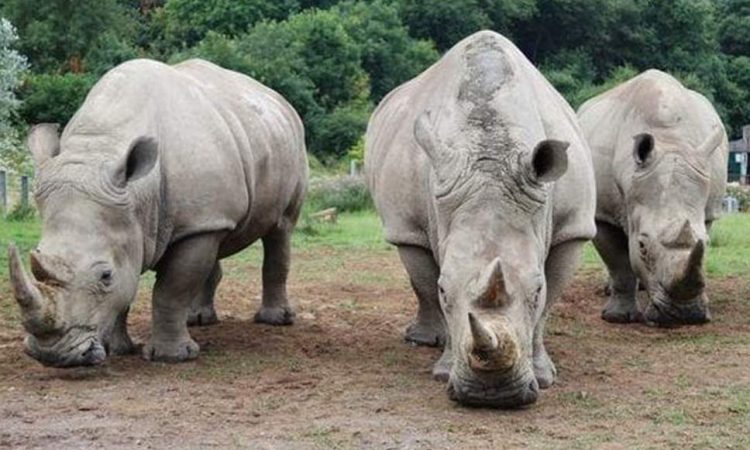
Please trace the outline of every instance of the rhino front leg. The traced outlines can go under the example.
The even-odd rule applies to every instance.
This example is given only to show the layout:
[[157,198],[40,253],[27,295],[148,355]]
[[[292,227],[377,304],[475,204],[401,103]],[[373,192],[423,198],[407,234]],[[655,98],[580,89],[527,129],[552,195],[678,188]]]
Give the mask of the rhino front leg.
[[214,267],[221,236],[217,234],[204,234],[185,239],[173,245],[158,264],[152,303],[152,336],[143,349],[143,358],[153,361],[177,362],[195,359],[199,352],[199,346],[190,336],[187,326],[187,317],[192,301],[204,286]]
[[552,306],[571,282],[580,263],[581,254],[585,241],[581,240],[575,240],[562,243],[552,248],[545,263],[545,274],[547,290],[546,300],[542,314],[534,330],[533,353],[533,369],[540,388],[544,389],[549,387],[554,383],[557,373],[555,366],[546,350],[544,343],[544,335],[547,317]]
[[610,289],[608,301],[602,312],[602,318],[608,322],[617,323],[627,323],[641,321],[641,315],[637,308],[636,296],[638,285],[637,278],[633,271],[630,263],[628,247],[628,239],[623,230],[607,223],[597,221],[597,234],[593,242],[599,254],[607,267],[610,279]]
[[398,247],[399,256],[409,276],[412,287],[418,299],[418,311],[415,319],[407,328],[405,334],[405,340],[417,345],[434,346],[444,346],[446,338],[444,320],[439,301],[438,285],[439,269],[431,252],[421,247],[402,245]]
[[216,315],[214,304],[216,290],[222,278],[222,269],[219,261],[216,261],[213,269],[198,295],[193,299],[190,310],[188,313],[187,326],[205,326],[214,324],[218,322],[217,313]]
[[130,308],[128,308],[117,317],[108,345],[108,352],[113,355],[125,355],[134,353],[136,348],[127,331],[127,319]]
[[288,299],[286,286],[290,265],[290,242],[292,227],[278,227],[262,238],[264,253],[262,272],[263,287],[262,292],[262,304],[254,318],[255,322],[276,325],[291,325],[294,321],[295,314]]

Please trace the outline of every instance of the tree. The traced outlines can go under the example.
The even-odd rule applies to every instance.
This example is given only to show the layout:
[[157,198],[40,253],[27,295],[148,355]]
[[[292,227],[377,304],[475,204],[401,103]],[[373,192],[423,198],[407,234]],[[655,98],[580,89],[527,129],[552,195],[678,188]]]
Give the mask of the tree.
[[167,40],[176,48],[186,48],[195,45],[211,31],[230,37],[234,37],[245,32],[256,23],[265,19],[283,20],[299,9],[298,0],[171,0],[164,5],[165,36]]
[[342,18],[343,27],[359,48],[362,68],[368,73],[370,80],[370,89],[373,101],[377,102],[390,91],[402,83],[417,75],[440,57],[430,41],[413,39],[408,35],[408,30],[402,22],[396,7],[381,0],[376,0],[371,3],[359,1],[347,1],[338,4],[331,10]]
[[745,55],[750,55],[750,0],[728,0],[722,3],[721,14],[723,18],[720,23],[719,28],[719,39],[723,53],[736,56]]
[[[20,34],[23,38],[19,43],[20,50],[28,57],[33,71],[55,73],[70,72],[79,73],[87,71],[87,58],[92,50],[111,45],[114,40],[121,48],[129,46],[130,33],[133,28],[132,18],[117,0],[4,0],[3,12],[18,28]],[[128,58],[134,55],[135,51],[118,52],[114,55],[119,58]],[[108,67],[112,65],[108,60],[105,64],[99,59],[98,64]]]
[[19,134],[14,124],[19,103],[15,93],[27,68],[26,58],[13,48],[18,38],[15,30],[11,23],[4,18],[0,18],[0,166],[10,167],[17,170],[22,170],[28,163],[25,150],[19,140]]

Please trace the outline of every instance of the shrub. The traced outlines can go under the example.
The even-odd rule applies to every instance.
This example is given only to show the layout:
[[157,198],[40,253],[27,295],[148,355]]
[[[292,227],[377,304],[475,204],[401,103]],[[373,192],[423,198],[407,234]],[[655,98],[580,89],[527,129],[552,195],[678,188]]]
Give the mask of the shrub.
[[731,185],[727,186],[726,195],[733,197],[737,199],[739,203],[739,210],[745,212],[750,212],[750,188],[737,185]]
[[373,204],[364,180],[363,176],[346,176],[316,179],[311,180],[310,186],[308,191],[306,203],[308,211],[315,211],[324,209],[334,207],[340,212],[347,211],[357,211],[372,208]]
[[41,74],[28,77],[20,91],[20,96],[23,103],[21,110],[21,116],[26,122],[31,124],[47,122],[59,123],[63,126],[67,123],[83,102],[88,92],[97,80],[94,76],[68,73],[63,75],[55,75]]

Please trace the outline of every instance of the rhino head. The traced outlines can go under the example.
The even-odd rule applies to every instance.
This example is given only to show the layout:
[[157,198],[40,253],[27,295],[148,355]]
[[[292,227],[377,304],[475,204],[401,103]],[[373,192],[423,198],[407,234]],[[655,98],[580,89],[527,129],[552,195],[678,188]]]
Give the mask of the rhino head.
[[94,147],[85,153],[60,153],[60,143],[56,125],[44,124],[32,128],[28,143],[38,168],[35,195],[42,222],[42,238],[30,256],[31,273],[27,273],[15,245],[9,246],[9,264],[11,284],[14,295],[22,311],[23,325],[28,333],[25,345],[28,354],[48,366],[63,367],[101,364],[107,356],[110,337],[118,316],[125,312],[134,299],[143,262],[144,246],[143,232],[136,217],[137,210],[128,188],[152,170],[157,160],[157,148],[152,139],[137,139],[122,159],[103,157]]
[[633,153],[634,174],[629,188],[624,192],[627,211],[628,243],[631,266],[649,293],[650,302],[644,313],[646,322],[665,325],[684,323],[704,323],[710,320],[707,297],[704,291],[705,281],[703,265],[708,236],[705,209],[709,197],[710,181],[708,170],[710,156],[719,146],[724,135],[722,127],[716,127],[702,143],[694,148],[686,148],[680,141],[665,136],[661,141],[648,132],[634,136]]
[[440,273],[438,286],[440,302],[446,321],[453,361],[448,383],[448,391],[451,398],[464,404],[497,407],[518,407],[536,402],[539,388],[532,366],[534,329],[542,316],[546,301],[545,263],[551,231],[550,183],[559,178],[567,169],[567,143],[553,140],[539,140],[526,144],[518,140],[508,141],[490,127],[478,132],[474,124],[468,123],[464,129],[451,135],[450,141],[443,142],[431,126],[429,113],[424,113],[415,124],[415,139],[428,156],[432,166],[432,187],[438,226]]

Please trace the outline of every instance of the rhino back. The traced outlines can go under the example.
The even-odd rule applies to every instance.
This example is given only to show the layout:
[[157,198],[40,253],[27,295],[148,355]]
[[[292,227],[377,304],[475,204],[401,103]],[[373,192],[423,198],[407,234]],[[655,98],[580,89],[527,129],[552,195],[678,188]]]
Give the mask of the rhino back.
[[[583,104],[578,113],[581,126],[592,150],[597,188],[597,219],[620,226],[625,226],[625,204],[621,192],[628,190],[635,168],[632,155],[634,135],[646,132],[653,134],[658,142],[667,143],[670,147],[686,153],[693,152],[709,135],[716,125],[723,128],[720,118],[708,100],[700,94],[686,88],[672,76],[657,70],[649,70]],[[709,168],[711,179],[710,196],[706,206],[706,219],[713,220],[720,214],[722,198],[726,182],[726,168],[728,153],[728,144],[725,138],[719,148],[710,155]]]
[[[173,67],[151,60],[132,60],[110,71],[96,85],[63,133],[62,151],[104,154],[109,159],[121,158],[135,139],[142,136],[153,136],[159,143],[159,166],[140,187],[145,191],[158,186],[159,196],[135,195],[139,202],[158,202],[159,217],[154,236],[146,237],[158,241],[160,247],[189,235],[222,230],[230,231],[221,253],[237,251],[263,234],[265,230],[280,220],[284,212],[301,202],[305,187],[307,167],[301,121],[290,106],[278,95],[249,78],[200,60],[191,60]],[[150,209],[144,205],[138,205],[146,212]]]
[[[416,119],[426,110],[435,116],[435,128],[448,139],[459,125],[460,117],[466,117],[477,104],[485,102],[502,118],[502,126],[510,128],[533,141],[532,148],[539,140],[550,138],[570,141],[568,172],[555,183],[552,243],[574,238],[591,238],[595,232],[593,221],[594,202],[593,173],[588,149],[577,126],[573,110],[513,44],[497,33],[484,31],[468,37],[451,49],[436,63],[416,78],[397,88],[384,99],[373,114],[367,131],[365,165],[368,184],[385,227],[386,239],[393,244],[420,245],[435,250],[437,243],[430,178],[432,174],[430,162],[415,140],[413,130]],[[496,138],[501,140],[508,136],[505,129]]]

